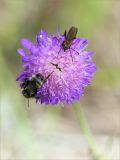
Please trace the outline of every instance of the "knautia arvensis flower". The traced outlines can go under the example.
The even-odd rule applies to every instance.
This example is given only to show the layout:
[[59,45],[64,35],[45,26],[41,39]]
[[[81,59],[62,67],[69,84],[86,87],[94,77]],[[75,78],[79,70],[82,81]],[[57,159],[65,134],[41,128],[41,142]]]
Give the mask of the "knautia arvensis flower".
[[[80,100],[81,95],[83,95],[84,91],[84,87],[89,85],[91,79],[93,75],[96,70],[96,63],[92,61],[91,56],[94,53],[90,51],[86,51],[85,48],[89,41],[83,38],[75,38],[73,42],[70,47],[72,49],[68,49],[65,51],[61,49],[61,45],[65,38],[64,36],[60,35],[60,33],[58,33],[57,38],[54,34],[48,35],[46,31],[41,30],[37,35],[36,40],[37,41],[35,44],[29,40],[25,38],[21,39],[21,43],[25,49],[20,48],[19,50],[18,48],[18,52],[22,57],[23,65],[22,67],[23,71],[21,75],[16,79],[20,82],[20,86],[24,82],[26,78],[29,79],[37,74],[41,74],[45,77],[46,77],[50,74],[51,74],[44,84],[40,87],[37,90],[35,97],[34,97],[37,101],[38,102],[46,104],[50,104],[54,105],[60,103],[61,101],[62,105],[69,104],[73,103],[74,100]],[[58,56],[58,53],[60,49],[62,50],[60,52]],[[73,58],[73,60],[72,61],[71,54]]]

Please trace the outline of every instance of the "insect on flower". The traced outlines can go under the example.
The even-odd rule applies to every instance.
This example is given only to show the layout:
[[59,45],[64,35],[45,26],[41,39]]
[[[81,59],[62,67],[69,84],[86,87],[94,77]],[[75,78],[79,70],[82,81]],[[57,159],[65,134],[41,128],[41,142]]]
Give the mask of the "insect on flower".
[[62,71],[62,70],[59,66],[58,64],[55,64],[51,62],[52,65],[56,67],[56,69],[58,69],[61,73]]
[[[65,51],[69,49],[70,49],[72,48],[70,48],[73,42],[73,41],[76,37],[78,30],[78,28],[77,28],[73,26],[69,29],[68,34],[66,30],[65,29],[64,35],[65,39],[62,43],[61,46],[61,48],[58,53],[58,56],[62,48],[64,51]],[[72,59],[73,62],[73,58],[71,52],[71,50],[70,52]],[[72,50],[73,50],[74,49],[72,49]]]
[[[17,80],[20,84],[22,91],[23,96],[28,99],[33,97],[37,103],[48,105],[55,105],[60,104],[63,106],[73,104],[75,100],[79,101],[81,97],[84,93],[84,88],[90,85],[91,80],[93,76],[96,71],[96,62],[92,61],[92,56],[93,52],[85,49],[88,43],[87,39],[79,37],[76,37],[77,31],[76,27],[71,27],[67,34],[65,30],[64,37],[59,32],[58,35],[52,34],[49,35],[46,31],[42,30],[37,34],[36,39],[36,44],[26,38],[21,38],[21,43],[24,48],[19,48],[17,51],[21,56],[23,64],[22,65],[22,73],[18,76]],[[73,59],[75,60],[71,61],[71,54],[74,55]],[[58,52],[61,49],[59,56],[57,56]]]
[[[36,75],[31,77],[30,79],[28,78],[25,79],[23,83],[21,83],[21,88],[23,89],[22,92],[22,93],[25,98],[36,98],[37,100],[37,96],[36,95],[39,88],[41,88],[46,81],[51,75],[54,71],[50,73],[46,78],[41,74],[36,74]],[[29,99],[28,100],[28,108],[29,106]]]

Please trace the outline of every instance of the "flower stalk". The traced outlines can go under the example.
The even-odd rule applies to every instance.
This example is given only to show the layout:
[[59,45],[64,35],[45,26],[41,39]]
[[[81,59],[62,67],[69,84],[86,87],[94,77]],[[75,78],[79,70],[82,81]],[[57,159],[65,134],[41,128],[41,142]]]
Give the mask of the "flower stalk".
[[76,114],[80,124],[80,126],[82,130],[84,136],[89,146],[91,152],[94,159],[95,160],[111,160],[106,156],[101,154],[100,151],[101,150],[99,150],[93,135],[92,134],[92,133],[88,124],[88,122],[85,115],[83,110],[80,104],[78,106],[77,102],[74,107],[75,114]]

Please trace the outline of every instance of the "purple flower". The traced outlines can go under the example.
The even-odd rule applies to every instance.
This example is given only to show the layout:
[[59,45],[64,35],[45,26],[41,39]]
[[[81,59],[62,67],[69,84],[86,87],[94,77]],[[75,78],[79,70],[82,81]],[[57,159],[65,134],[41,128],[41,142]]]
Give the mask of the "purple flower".
[[[24,62],[23,67],[22,65],[23,70],[22,74],[16,80],[20,81],[20,85],[24,82],[26,78],[30,79],[33,76],[40,73],[41,74],[45,77],[47,77],[50,73],[51,75],[50,76],[42,86],[38,88],[35,99],[36,98],[38,102],[42,103],[55,105],[61,102],[64,106],[64,104],[69,104],[73,103],[74,100],[79,100],[84,91],[84,87],[89,85],[91,79],[93,75],[96,70],[96,63],[92,61],[91,56],[94,53],[90,51],[86,51],[85,48],[88,43],[87,39],[81,38],[75,38],[70,48],[64,52],[64,51],[65,50],[61,49],[61,45],[65,38],[58,33],[57,39],[54,34],[50,35],[48,35],[46,31],[41,30],[36,37],[37,43],[35,44],[29,40],[25,38],[21,39],[21,44],[26,48],[24,49],[18,49],[19,54],[22,56],[22,61]],[[60,52],[58,56],[58,54],[59,50]],[[72,59],[73,56],[73,61]]]

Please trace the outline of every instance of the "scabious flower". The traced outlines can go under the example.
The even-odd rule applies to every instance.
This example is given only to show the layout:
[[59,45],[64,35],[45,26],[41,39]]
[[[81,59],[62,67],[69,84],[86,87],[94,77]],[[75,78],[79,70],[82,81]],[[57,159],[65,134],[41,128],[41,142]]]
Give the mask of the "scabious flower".
[[[94,73],[96,70],[96,63],[92,61],[91,56],[94,53],[90,51],[86,51],[85,48],[87,46],[88,42],[86,39],[82,38],[75,38],[69,50],[63,51],[65,50],[61,49],[61,45],[65,38],[64,36],[60,35],[60,33],[58,33],[57,38],[54,34],[50,35],[48,35],[46,31],[41,30],[37,35],[36,40],[36,44],[25,38],[21,39],[21,43],[25,49],[20,48],[19,50],[18,48],[18,52],[22,57],[23,64],[22,68],[23,70],[22,74],[16,79],[22,84],[26,78],[30,78],[34,75],[38,74],[39,73],[45,76],[46,78],[51,72],[52,74],[51,75],[42,86],[37,90],[36,97],[37,102],[54,105],[60,103],[60,102],[64,105],[73,103],[74,100],[79,100],[81,96],[84,92],[84,87],[89,85]],[[58,56],[58,54],[59,50],[60,52]],[[53,65],[56,64],[58,65]]]

